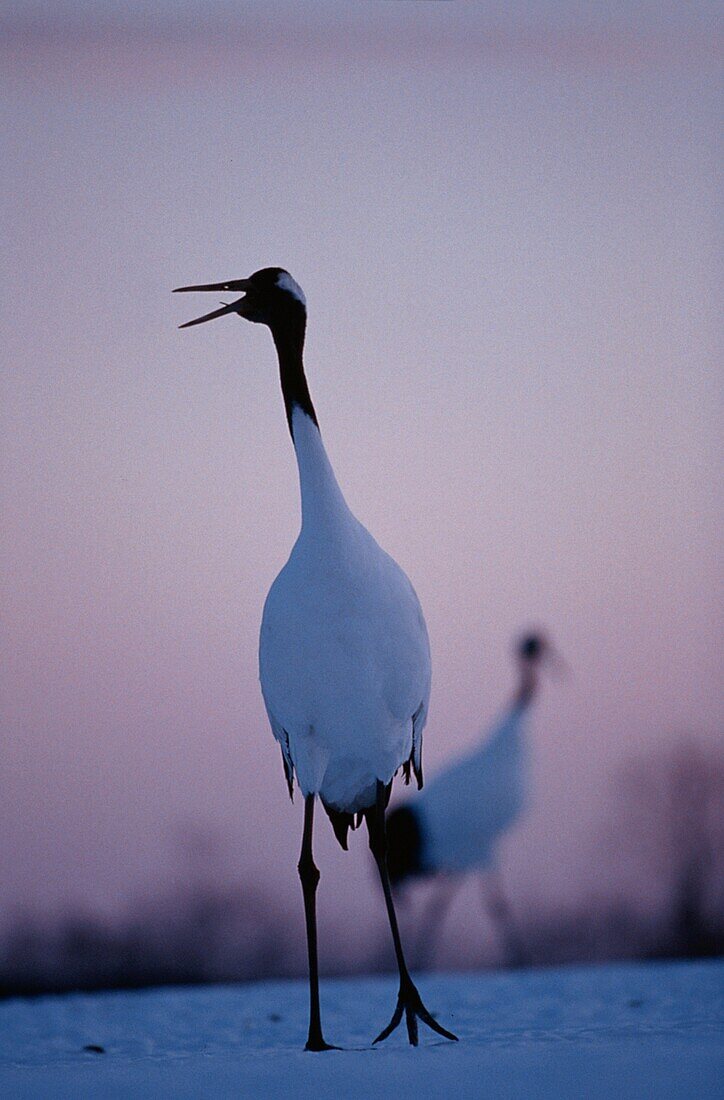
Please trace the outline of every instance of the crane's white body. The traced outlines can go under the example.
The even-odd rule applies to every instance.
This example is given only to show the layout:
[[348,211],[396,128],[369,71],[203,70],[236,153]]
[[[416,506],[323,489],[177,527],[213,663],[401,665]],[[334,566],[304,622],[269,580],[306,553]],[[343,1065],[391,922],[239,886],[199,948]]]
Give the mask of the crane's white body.
[[307,314],[304,294],[287,270],[269,266],[244,279],[182,287],[178,291],[240,291],[245,296],[182,325],[188,328],[231,313],[268,327],[276,346],[284,405],[296,453],[301,490],[302,526],[290,556],[269,591],[262,616],[259,653],[260,682],[273,734],[281,746],[290,795],[296,778],[304,796],[304,821],[298,870],[303,892],[309,967],[309,1030],[305,1050],[319,1052],[334,1049],[324,1040],[320,1012],[316,901],[319,873],[313,858],[314,811],[319,795],[342,847],[364,810],[372,851],[378,867],[400,978],[397,1004],[390,1021],[374,1041],[383,1041],[399,1026],[404,1013],[410,1044],[418,1045],[418,1020],[445,1038],[456,1040],[426,1009],[405,962],[388,874],[385,811],[391,781],[398,768],[413,769],[421,785],[421,740],[428,709],[431,672],[427,631],[418,599],[407,577],[348,509],[323,446],[303,366],[303,353]]
[[304,795],[317,794],[332,808],[350,813],[374,804],[376,781],[389,782],[399,767],[411,758],[419,768],[422,732],[428,711],[431,673],[428,634],[419,601],[406,575],[349,510],[337,482],[315,422],[298,407],[292,417],[293,438],[299,471],[303,525],[290,557],[270,589],[263,612],[259,654],[261,687],[271,727]]
[[494,866],[497,842],[523,812],[528,792],[529,756],[527,733],[528,707],[516,703],[503,717],[482,744],[429,781],[414,804],[422,838],[422,869],[432,872],[463,872],[474,868],[487,869]]

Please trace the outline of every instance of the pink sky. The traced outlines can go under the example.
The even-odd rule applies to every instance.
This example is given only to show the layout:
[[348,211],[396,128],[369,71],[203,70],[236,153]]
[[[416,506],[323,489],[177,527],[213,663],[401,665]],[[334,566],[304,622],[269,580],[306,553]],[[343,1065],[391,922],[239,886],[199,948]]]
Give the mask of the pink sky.
[[[10,24],[3,56],[2,158],[3,260],[3,556],[5,615],[0,877],[7,909],[82,900],[112,913],[134,893],[178,873],[174,839],[179,822],[218,828],[229,841],[228,874],[258,870],[296,901],[300,808],[290,806],[256,681],[257,634],[264,594],[290,549],[299,522],[296,476],[268,333],[233,320],[179,334],[195,306],[169,294],[180,283],[244,276],[267,263],[287,266],[307,292],[310,310],[306,368],[327,447],[352,508],[413,578],[426,612],[433,647],[434,683],[425,754],[428,773],[463,749],[491,721],[510,693],[510,639],[529,623],[545,623],[573,670],[567,681],[547,684],[535,721],[536,806],[506,848],[506,875],[529,895],[586,890],[598,874],[590,856],[616,770],[628,756],[688,732],[713,742],[722,729],[716,429],[721,410],[715,319],[715,144],[717,73],[708,11],[589,26],[574,3],[561,23],[544,3],[536,19],[507,21],[467,5],[368,5],[354,27],[327,6],[305,17],[297,49],[288,6],[248,4],[221,48],[215,31],[181,19],[140,50],[138,26],[93,22],[85,5],[63,5],[53,40],[36,24]],[[346,857],[320,828],[319,853],[332,917],[368,904],[364,842]]]

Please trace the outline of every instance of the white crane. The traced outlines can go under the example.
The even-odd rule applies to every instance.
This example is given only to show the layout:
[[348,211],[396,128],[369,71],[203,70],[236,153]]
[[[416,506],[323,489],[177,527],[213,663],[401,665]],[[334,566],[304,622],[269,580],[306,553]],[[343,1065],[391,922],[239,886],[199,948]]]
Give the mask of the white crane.
[[427,716],[431,677],[428,634],[417,596],[405,574],[348,509],[324,447],[304,372],[303,351],[307,314],[304,293],[287,271],[266,267],[247,279],[177,288],[181,291],[243,292],[245,296],[180,327],[189,327],[229,313],[269,327],[276,347],[286,414],[298,465],[302,517],[301,530],[289,558],[270,589],[263,612],[259,653],[261,687],[272,731],[280,745],[290,796],[296,781],[304,797],[303,839],[298,869],[303,890],[309,962],[310,1014],[307,1050],[333,1050],[324,1040],[320,1017],[315,896],[320,874],[313,860],[312,841],[315,800],[319,797],[345,850],[348,831],[366,820],[370,846],[379,870],[400,976],[399,994],[393,1017],[374,1042],[387,1038],[405,1016],[410,1044],[418,1044],[418,1018],[449,1040],[457,1038],[435,1021],[423,1004],[405,963],[387,870],[385,814],[393,778],[401,767],[408,782],[412,770],[421,787],[422,732]]
[[521,959],[522,951],[511,914],[495,876],[497,847],[504,834],[515,824],[526,806],[529,782],[529,750],[526,723],[538,688],[539,670],[544,659],[562,666],[561,660],[547,639],[539,632],[522,636],[516,648],[519,682],[511,704],[479,745],[432,779],[414,803],[401,804],[388,815],[388,861],[392,885],[440,876],[443,888],[433,896],[428,918],[423,923],[421,940],[431,949],[435,932],[439,932],[452,895],[465,873],[475,869],[486,872],[491,913],[505,932],[511,957]]

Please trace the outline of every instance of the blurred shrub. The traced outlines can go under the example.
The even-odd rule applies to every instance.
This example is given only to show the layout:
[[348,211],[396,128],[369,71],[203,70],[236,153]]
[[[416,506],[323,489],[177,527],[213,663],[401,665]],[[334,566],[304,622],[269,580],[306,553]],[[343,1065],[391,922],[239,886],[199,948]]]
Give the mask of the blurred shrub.
[[[701,957],[724,954],[724,750],[684,738],[671,749],[632,760],[616,778],[606,826],[594,850],[605,869],[606,890],[571,907],[525,907],[509,898],[519,948],[516,959],[502,946],[498,963],[536,965],[600,960],[663,957]],[[92,915],[71,915],[49,924],[33,917],[16,920],[0,945],[0,996],[244,980],[298,975],[306,971],[301,909],[290,912],[256,885],[231,888],[218,885],[226,877],[216,860],[216,841],[187,826],[182,835],[182,885],[166,895],[144,900],[112,927]],[[392,967],[388,930],[381,922],[363,968],[371,971]],[[325,945],[326,973],[351,972],[345,933]]]

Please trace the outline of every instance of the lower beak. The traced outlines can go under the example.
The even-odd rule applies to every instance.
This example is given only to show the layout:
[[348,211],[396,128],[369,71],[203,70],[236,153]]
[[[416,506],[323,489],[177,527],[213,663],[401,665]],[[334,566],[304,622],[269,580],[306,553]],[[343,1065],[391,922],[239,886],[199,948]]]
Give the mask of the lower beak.
[[[206,284],[194,285],[177,288],[173,292],[230,292],[247,291],[251,286],[250,280],[242,279],[240,280],[233,280],[212,284]],[[241,298],[234,302],[200,317],[179,326],[181,328],[189,327],[212,320],[229,313],[236,313],[243,317],[243,310],[242,305],[245,299]]]
[[242,308],[244,297],[234,302],[223,306],[219,309],[185,323],[179,326],[181,329],[194,326],[217,318],[230,313],[236,313],[243,316]]

